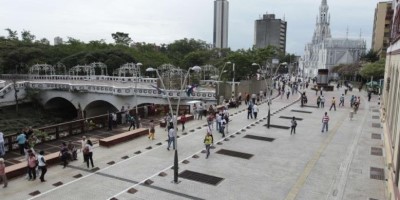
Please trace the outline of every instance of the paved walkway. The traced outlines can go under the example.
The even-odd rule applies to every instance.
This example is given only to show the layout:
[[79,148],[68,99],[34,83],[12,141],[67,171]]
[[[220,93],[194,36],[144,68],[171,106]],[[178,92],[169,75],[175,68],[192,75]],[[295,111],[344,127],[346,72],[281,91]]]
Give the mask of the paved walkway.
[[[156,140],[152,141],[142,137],[111,148],[96,147],[94,151],[95,170],[90,170],[80,161],[74,162],[66,169],[56,166],[49,169],[46,183],[26,181],[23,177],[10,181],[8,189],[0,189],[1,199],[144,199],[269,199],[273,200],[280,199],[385,199],[385,181],[370,178],[370,174],[376,168],[384,168],[384,157],[378,154],[383,145],[382,138],[382,130],[379,124],[379,113],[376,97],[367,103],[365,93],[351,92],[347,94],[344,108],[337,107],[337,111],[328,111],[331,97],[339,97],[341,90],[323,93],[327,100],[325,108],[301,107],[299,102],[291,105],[299,96],[292,96],[288,99],[276,98],[271,106],[271,125],[277,125],[267,130],[266,126],[267,104],[260,105],[259,119],[248,119],[245,105],[230,111],[229,133],[225,139],[218,133],[214,133],[214,147],[209,158],[205,159],[203,140],[206,131],[205,121],[197,120],[187,123],[187,132],[180,131],[178,143],[179,155],[179,173],[183,175],[193,172],[191,176],[207,182],[205,183],[180,177],[179,184],[170,183],[173,179],[173,163],[174,151],[166,151],[166,140],[167,136],[165,130],[156,127]],[[362,102],[359,111],[351,121],[349,117],[349,98],[352,93],[362,97]],[[329,132],[321,133],[321,117],[326,110],[330,115]],[[290,124],[289,118],[294,116],[300,118],[295,135],[290,135],[290,130],[286,129]],[[309,105],[315,105],[315,92],[307,89]],[[203,177],[204,173],[214,177]]]

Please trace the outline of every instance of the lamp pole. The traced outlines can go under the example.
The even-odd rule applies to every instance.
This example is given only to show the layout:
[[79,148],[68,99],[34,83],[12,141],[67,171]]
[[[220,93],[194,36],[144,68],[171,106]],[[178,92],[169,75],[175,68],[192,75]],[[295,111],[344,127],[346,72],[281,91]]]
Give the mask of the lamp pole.
[[172,115],[173,121],[173,125],[175,130],[174,139],[175,146],[174,159],[174,178],[173,182],[177,184],[178,183],[178,153],[177,134],[177,130],[176,132],[177,124],[177,117],[179,114],[179,106],[181,98],[184,93],[183,89],[184,90],[186,86],[186,80],[190,73],[190,70],[199,71],[202,69],[198,66],[194,66],[194,67],[188,69],[188,70],[184,78],[183,84],[181,85],[181,89],[178,96],[178,102],[176,110],[176,116],[173,115],[172,105],[168,94],[166,94],[166,88],[164,83],[157,69],[151,68],[146,69],[147,72],[155,71],[160,80],[162,86],[166,95],[169,106],[170,114]]
[[[134,92],[135,96],[135,103],[136,103],[135,107],[136,115],[138,115],[138,107],[137,92],[137,88],[138,78],[140,77],[136,77],[135,84],[135,94]],[[142,66],[142,62],[141,64],[140,62],[135,65],[140,68]]]
[[219,83],[221,79],[222,73],[224,73],[224,68],[225,68],[227,64],[231,64],[231,62],[229,61],[227,62],[225,62],[223,68],[222,68],[220,73],[218,77],[217,84],[217,102],[220,103],[222,102],[219,102],[220,90]]

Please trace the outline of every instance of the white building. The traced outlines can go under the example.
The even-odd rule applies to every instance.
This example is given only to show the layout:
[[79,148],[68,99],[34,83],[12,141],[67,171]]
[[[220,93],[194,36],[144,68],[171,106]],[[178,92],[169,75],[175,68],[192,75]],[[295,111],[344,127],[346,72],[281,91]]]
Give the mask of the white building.
[[228,48],[228,27],[229,7],[229,2],[226,0],[215,0],[214,3],[214,19],[213,38],[213,42],[214,48]]
[[54,38],[54,45],[59,45],[63,44],[63,39],[60,37],[58,36]]
[[327,4],[327,0],[322,0],[321,4],[319,8],[319,14],[316,20],[316,26],[313,37],[311,43],[308,43],[305,47],[305,52],[301,62],[300,66],[303,70],[304,76],[313,77],[317,75],[319,69],[329,69],[330,72],[333,67],[342,64],[349,64],[354,63],[359,61],[362,54],[365,53],[366,47],[366,42],[361,39],[355,39],[343,38],[345,39],[333,38],[331,37],[330,24],[330,14],[328,13],[329,7]]

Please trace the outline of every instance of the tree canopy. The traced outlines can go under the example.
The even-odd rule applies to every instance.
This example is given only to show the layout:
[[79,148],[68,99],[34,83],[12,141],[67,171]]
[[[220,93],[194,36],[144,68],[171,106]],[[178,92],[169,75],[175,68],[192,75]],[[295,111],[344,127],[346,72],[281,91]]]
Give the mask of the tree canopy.
[[273,58],[279,58],[281,62],[286,62],[290,63],[295,61],[295,55],[291,54],[282,54],[274,47],[261,48],[241,49],[234,51],[227,49],[213,49],[205,41],[185,38],[166,44],[157,45],[149,43],[135,43],[129,47],[129,44],[132,40],[128,33],[118,32],[111,34],[116,44],[106,43],[104,39],[90,41],[86,43],[76,38],[68,37],[65,43],[58,45],[50,45],[49,39],[43,38],[36,40],[36,36],[27,30],[20,31],[20,38],[18,32],[7,28],[7,36],[0,36],[0,73],[13,73],[17,67],[19,73],[27,73],[30,66],[39,63],[46,63],[51,65],[55,65],[60,62],[65,65],[68,69],[74,66],[79,65],[89,64],[93,62],[102,62],[106,64],[108,68],[108,75],[112,75],[113,70],[128,62],[142,63],[143,71],[148,67],[157,67],[165,63],[170,63],[180,68],[187,69],[194,66],[213,65],[221,70],[225,63],[231,61],[231,65],[225,67],[226,73],[223,74],[223,78],[228,79],[232,78],[232,65],[235,62],[235,77],[237,80],[246,79],[253,76],[259,68],[251,63],[257,63],[263,66]]

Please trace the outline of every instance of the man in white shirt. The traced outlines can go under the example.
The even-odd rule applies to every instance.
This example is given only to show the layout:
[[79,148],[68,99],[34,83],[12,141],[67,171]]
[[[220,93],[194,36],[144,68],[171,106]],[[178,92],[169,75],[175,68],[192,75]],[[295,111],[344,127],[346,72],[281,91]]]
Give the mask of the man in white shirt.
[[219,131],[220,131],[220,127],[222,126],[220,126],[221,120],[221,116],[218,112],[216,115],[216,130]]
[[175,138],[176,132],[173,126],[171,126],[170,128],[169,126],[168,137],[168,145],[167,149],[168,151],[172,142],[173,144],[173,148],[175,151]]
[[225,127],[227,122],[226,122],[225,118],[221,118],[220,127],[220,132],[222,135],[222,137],[225,137]]
[[256,119],[257,119],[258,109],[258,108],[257,104],[254,104],[253,107],[253,114],[255,118]]

